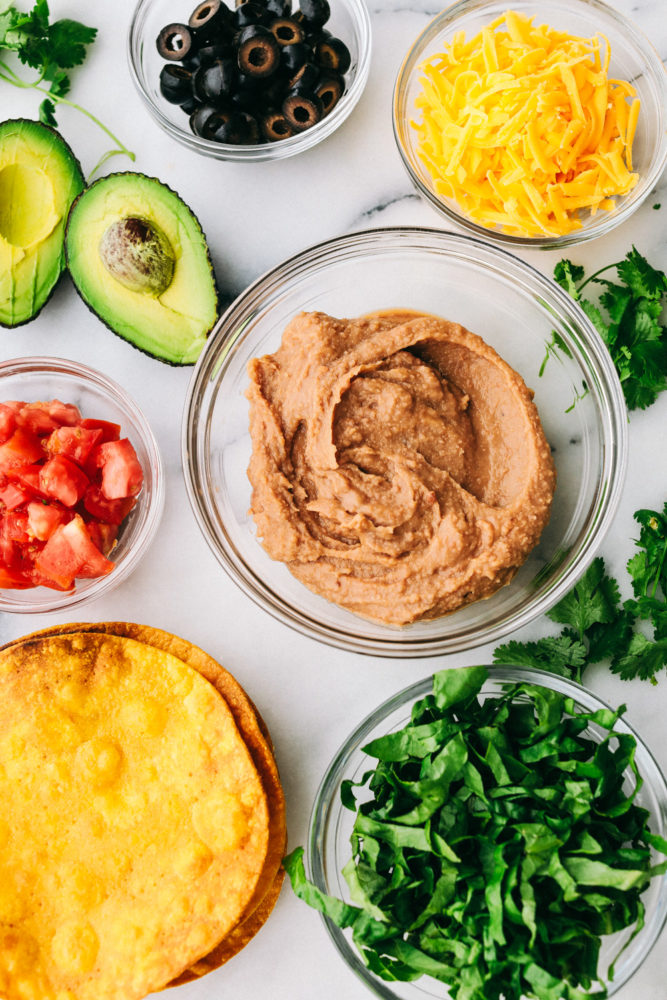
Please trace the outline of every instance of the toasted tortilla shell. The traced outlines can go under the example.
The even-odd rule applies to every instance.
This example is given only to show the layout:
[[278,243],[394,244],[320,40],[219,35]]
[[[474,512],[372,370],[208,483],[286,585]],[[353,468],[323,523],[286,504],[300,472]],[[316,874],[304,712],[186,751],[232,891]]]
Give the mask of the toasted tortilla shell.
[[108,632],[85,632],[48,634],[8,645],[0,654],[0,781],[3,806],[13,824],[0,837],[0,994],[4,1000],[70,1000],[133,1000],[165,985],[203,958],[251,914],[266,895],[266,861],[271,839],[269,809],[262,779],[228,702],[204,675],[162,647]]
[[217,690],[225,700],[244,739],[263,784],[269,812],[269,843],[264,867],[252,897],[237,925],[202,959],[167,985],[174,986],[194,980],[219,967],[240,951],[257,932],[271,913],[279,895],[284,876],[281,861],[286,849],[285,801],[268,729],[258,710],[238,681],[209,654],[186,640],[160,629],[130,622],[100,622],[96,623],[76,623],[54,626],[7,644],[0,649],[35,638],[81,632],[108,634],[137,640],[174,655],[203,675]]

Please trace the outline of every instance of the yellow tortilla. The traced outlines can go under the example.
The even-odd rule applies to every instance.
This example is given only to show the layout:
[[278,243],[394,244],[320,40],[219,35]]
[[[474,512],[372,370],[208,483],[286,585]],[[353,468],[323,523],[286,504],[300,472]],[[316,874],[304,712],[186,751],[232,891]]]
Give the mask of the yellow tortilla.
[[79,632],[20,641],[0,652],[0,792],[5,820],[0,823],[0,995],[7,1000],[133,1000],[162,987],[204,957],[261,903],[270,841],[269,810],[262,780],[226,701],[199,672],[165,650],[117,635]]

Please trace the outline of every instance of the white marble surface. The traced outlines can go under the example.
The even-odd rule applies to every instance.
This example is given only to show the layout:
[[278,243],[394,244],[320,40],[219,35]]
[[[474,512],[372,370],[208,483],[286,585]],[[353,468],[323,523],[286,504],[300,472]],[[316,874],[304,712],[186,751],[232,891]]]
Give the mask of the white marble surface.
[[[328,762],[351,728],[381,701],[405,685],[441,667],[489,661],[492,649],[482,647],[454,657],[409,662],[359,657],[316,644],[283,627],[245,598],[224,574],[198,531],[186,497],[180,462],[180,417],[191,370],[169,368],[139,353],[98,323],[65,279],[37,321],[14,331],[0,330],[0,359],[45,354],[76,359],[98,368],[123,384],[144,410],[158,438],[166,463],[167,503],[157,541],[133,576],[113,593],[78,612],[86,620],[134,620],[171,630],[206,648],[240,679],[260,708],[271,730],[286,791],[290,845],[304,843],[313,795]],[[96,111],[137,153],[136,170],[158,176],[181,194],[203,221],[221,288],[234,295],[259,274],[309,244],[356,229],[401,224],[441,226],[441,219],[414,194],[392,141],[390,99],[395,74],[407,46],[438,8],[434,0],[372,0],[374,55],[368,87],[351,118],[322,145],[301,156],[280,162],[244,166],[204,160],[169,140],[150,119],[133,90],[125,62],[125,41],[133,0],[91,4],[83,0],[51,0],[53,14],[83,19],[101,30],[84,69],[76,74],[72,97]],[[195,1000],[225,996],[241,1000],[363,999],[370,995],[338,957],[318,916],[284,889],[272,918],[253,942],[227,966],[197,984],[179,988],[173,998]],[[632,415],[629,474],[615,523],[601,550],[619,576],[632,551],[633,511],[639,507],[661,507],[667,494],[667,393],[649,411]],[[587,268],[620,259],[633,243],[659,267],[667,267],[667,188],[664,179],[633,219],[607,237],[568,253]],[[667,770],[667,677],[664,672],[657,688],[638,682],[623,684],[602,666],[587,676],[590,686],[609,701],[628,703],[628,718],[644,736],[663,768]],[[619,1000],[665,1000],[667,931],[635,979],[617,994]],[[105,138],[81,116],[64,108],[57,113],[61,129],[89,172],[105,148]],[[666,0],[614,0],[615,7],[634,17],[665,57],[667,50]],[[60,613],[49,616],[4,616],[0,621],[0,641],[70,618]],[[0,84],[0,118],[36,115],[37,97]],[[549,275],[559,255],[549,252],[519,254]],[[521,638],[546,634],[549,622],[536,621]],[[117,158],[108,169],[129,169],[130,163]]]

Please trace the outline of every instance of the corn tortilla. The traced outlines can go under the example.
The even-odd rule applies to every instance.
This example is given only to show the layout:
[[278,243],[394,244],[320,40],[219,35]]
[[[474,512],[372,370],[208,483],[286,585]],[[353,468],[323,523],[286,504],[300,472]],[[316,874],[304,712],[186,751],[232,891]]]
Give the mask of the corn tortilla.
[[7,1000],[134,1000],[167,984],[205,956],[257,907],[264,895],[270,820],[262,779],[226,700],[203,675],[166,650],[126,637],[81,633],[49,634],[12,644],[0,653],[0,790],[4,812],[12,821],[0,835],[0,995]]
[[263,784],[269,811],[269,845],[263,871],[245,914],[234,929],[221,940],[210,952],[168,985],[179,985],[197,978],[219,967],[241,950],[263,925],[275,905],[283,882],[284,874],[280,864],[286,850],[285,805],[283,792],[267,727],[256,707],[238,681],[214,659],[200,648],[179,637],[160,629],[129,622],[102,622],[61,625],[42,630],[8,644],[0,649],[38,637],[79,632],[108,634],[135,639],[176,656],[202,674],[218,691],[227,703],[252,757]]

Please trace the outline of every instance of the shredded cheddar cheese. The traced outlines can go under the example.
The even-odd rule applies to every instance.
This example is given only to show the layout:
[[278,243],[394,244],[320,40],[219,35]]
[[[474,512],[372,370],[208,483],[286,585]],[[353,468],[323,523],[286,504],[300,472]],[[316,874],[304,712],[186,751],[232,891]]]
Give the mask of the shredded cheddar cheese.
[[410,122],[418,134],[417,152],[433,180],[435,193],[455,200],[464,214],[482,226],[499,228],[512,236],[561,236],[582,227],[582,213],[614,210],[614,196],[626,194],[637,183],[638,175],[633,172],[632,147],[640,106],[635,90],[628,82],[607,77],[610,55],[607,39],[576,37],[545,25],[533,26],[533,19],[509,10],[467,42],[463,31],[456,34],[443,52],[431,57],[422,66],[421,92],[415,106],[421,113],[421,122]]

